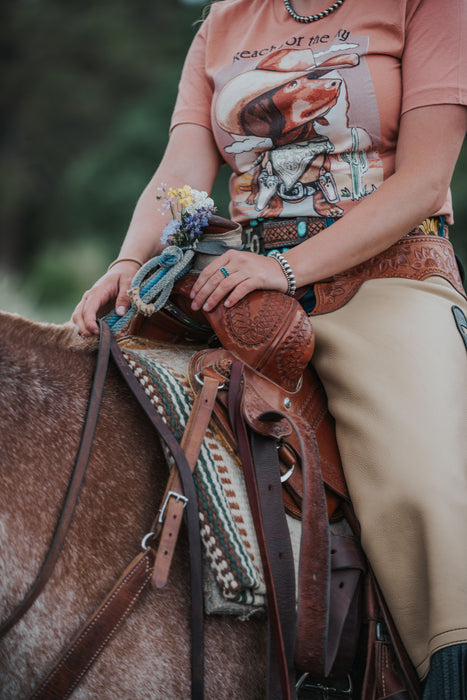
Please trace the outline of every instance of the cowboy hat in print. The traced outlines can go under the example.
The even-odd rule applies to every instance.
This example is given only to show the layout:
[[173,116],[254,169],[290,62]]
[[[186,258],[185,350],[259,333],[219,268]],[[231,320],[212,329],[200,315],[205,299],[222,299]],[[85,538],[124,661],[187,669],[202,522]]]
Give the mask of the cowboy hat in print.
[[342,81],[338,78],[322,78],[331,71],[358,65],[359,57],[357,53],[344,54],[326,59],[318,64],[311,49],[293,50],[284,49],[275,52],[258,63],[254,69],[240,74],[228,82],[220,92],[216,106],[216,118],[220,126],[229,133],[240,135],[270,136],[275,142],[286,134],[317,118],[322,117],[336,103]]

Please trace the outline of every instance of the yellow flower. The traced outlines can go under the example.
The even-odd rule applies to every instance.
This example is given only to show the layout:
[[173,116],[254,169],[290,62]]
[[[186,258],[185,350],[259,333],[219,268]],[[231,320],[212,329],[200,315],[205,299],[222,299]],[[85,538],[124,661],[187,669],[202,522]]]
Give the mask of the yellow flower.
[[180,188],[169,188],[168,193],[169,198],[178,200],[179,206],[183,208],[192,203],[194,200],[192,193],[191,187],[187,185]]

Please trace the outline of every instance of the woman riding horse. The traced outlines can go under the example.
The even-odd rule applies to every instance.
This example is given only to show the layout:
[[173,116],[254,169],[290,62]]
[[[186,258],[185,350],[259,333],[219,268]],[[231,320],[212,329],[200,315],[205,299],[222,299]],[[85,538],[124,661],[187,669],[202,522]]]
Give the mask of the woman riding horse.
[[[449,184],[466,128],[466,65],[461,63],[467,17],[463,0],[339,0],[328,7],[323,0],[225,0],[213,4],[187,55],[165,155],[137,205],[118,259],[80,301],[72,318],[83,335],[98,334],[96,315],[102,304],[114,299],[118,315],[127,312],[129,284],[140,264],[160,252],[164,217],[158,210],[157,193],[161,183],[210,191],[221,164],[231,165],[231,216],[259,241],[262,257],[247,250],[226,252],[200,274],[192,290],[192,309],[212,310],[218,303],[230,307],[256,288],[291,293],[303,287],[301,302],[312,318],[316,336],[314,363],[328,395],[349,490],[361,525],[363,544],[405,645],[425,687],[425,698],[460,697],[467,684],[464,676],[467,627],[467,564],[452,533],[467,533],[466,423],[467,413],[467,365],[462,331],[467,311],[466,297],[447,231],[453,220]],[[267,185],[272,197],[262,196]]]

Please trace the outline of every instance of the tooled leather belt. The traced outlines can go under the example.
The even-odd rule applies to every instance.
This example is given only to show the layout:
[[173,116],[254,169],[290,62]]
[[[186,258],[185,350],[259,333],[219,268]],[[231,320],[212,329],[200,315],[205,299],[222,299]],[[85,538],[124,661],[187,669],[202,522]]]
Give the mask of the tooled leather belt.
[[[364,281],[379,278],[400,278],[422,280],[434,275],[447,279],[462,296],[466,296],[456,258],[451,244],[448,238],[448,230],[443,217],[433,217],[427,219],[385,251],[360,264],[334,276],[324,279],[297,293],[306,311],[311,314],[325,313],[340,308],[354,296]],[[273,250],[283,251],[298,244],[322,231],[334,222],[333,218],[309,217],[298,217],[293,219],[275,218],[254,220],[243,226],[243,239],[245,248],[259,254],[267,254]]]

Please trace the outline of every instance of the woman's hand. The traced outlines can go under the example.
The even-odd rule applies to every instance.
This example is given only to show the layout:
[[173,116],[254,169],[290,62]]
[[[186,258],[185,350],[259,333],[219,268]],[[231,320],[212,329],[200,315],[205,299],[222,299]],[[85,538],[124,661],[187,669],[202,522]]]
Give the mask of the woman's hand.
[[279,263],[272,258],[245,251],[232,250],[218,257],[201,272],[191,291],[192,309],[210,311],[223,299],[226,306],[233,306],[250,292],[256,289],[266,289],[286,292],[288,288],[288,281]]
[[115,299],[115,307],[117,315],[124,316],[130,305],[128,292],[133,278],[139,268],[138,262],[122,261],[115,265],[93,285],[91,289],[85,292],[81,300],[76,307],[72,315],[71,320],[77,327],[82,336],[99,335],[99,328],[97,321],[97,313],[103,305]]
[[[157,170],[141,195],[135,208],[125,240],[120,250],[120,257],[135,256],[144,262],[161,253],[160,235],[167,223],[167,219],[161,211],[158,196],[161,183],[167,183],[171,187],[182,187],[187,184],[195,189],[210,191],[222,161],[211,131],[204,127],[191,124],[180,124],[173,129],[165,154]],[[122,260],[104,275],[86,292],[72,315],[72,320],[78,328],[81,334],[87,336],[100,333],[96,318],[100,307],[115,299],[116,314],[124,315],[130,303],[127,293],[137,269],[137,264]]]

